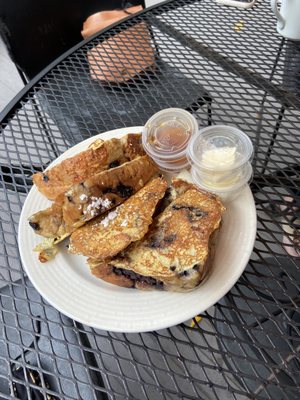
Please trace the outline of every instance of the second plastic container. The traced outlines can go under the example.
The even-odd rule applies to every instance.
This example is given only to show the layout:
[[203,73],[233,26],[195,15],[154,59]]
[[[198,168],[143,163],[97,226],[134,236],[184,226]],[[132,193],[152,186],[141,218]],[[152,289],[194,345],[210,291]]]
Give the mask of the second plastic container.
[[220,195],[220,197],[228,201],[236,197],[241,190],[251,181],[252,173],[251,161],[253,153],[253,146],[251,141],[247,135],[237,128],[224,125],[215,125],[203,129],[191,138],[187,150],[187,156],[191,165],[191,171],[195,184],[204,189]]

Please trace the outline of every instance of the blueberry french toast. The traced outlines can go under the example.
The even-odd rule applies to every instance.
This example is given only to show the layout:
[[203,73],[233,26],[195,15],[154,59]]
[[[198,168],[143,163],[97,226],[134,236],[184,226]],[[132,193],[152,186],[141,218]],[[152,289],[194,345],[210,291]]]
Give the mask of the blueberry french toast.
[[99,139],[92,143],[87,150],[81,152],[72,157],[66,159],[44,172],[38,172],[33,175],[33,181],[40,192],[50,200],[55,200],[63,194],[73,185],[81,182],[99,172],[116,167],[137,157],[145,154],[141,144],[141,134],[128,134],[120,139],[114,138],[104,141]]
[[63,240],[78,228],[90,220],[100,215],[122,203],[133,194],[143,187],[158,171],[157,168],[147,155],[138,157],[131,161],[125,163],[118,167],[107,170],[94,175],[83,182],[73,185],[66,193],[62,195],[48,208],[37,213],[30,217],[29,223],[37,235],[38,234],[48,239],[36,247],[36,251],[40,252],[40,261],[45,262],[57,253],[54,245]]
[[167,187],[167,183],[165,179],[161,177],[156,177],[148,183],[135,194],[113,210],[101,216],[94,219],[75,231],[70,237],[69,251],[74,254],[79,254],[96,259],[106,259],[111,258],[126,248],[131,243],[143,238],[152,222],[152,217],[159,202],[165,194]]
[[209,272],[211,261],[213,256],[216,233],[220,226],[222,215],[225,209],[219,199],[213,195],[199,190],[191,184],[176,181],[174,186],[177,196],[156,218],[144,238],[134,243],[114,257],[109,259],[97,259],[90,257],[88,262],[93,274],[101,279],[120,286],[142,289],[153,289],[157,288],[174,291],[184,291],[193,289],[203,281]]
[[208,275],[214,253],[214,245],[225,209],[218,197],[212,194],[202,191],[191,183],[181,179],[174,179],[169,187],[167,181],[158,175],[159,171],[151,158],[144,154],[140,141],[140,135],[130,134],[120,139],[114,139],[104,142],[96,142],[88,149],[52,168],[43,174],[35,174],[34,180],[40,191],[50,199],[55,199],[51,206],[30,216],[29,222],[35,233],[45,238],[35,249],[39,254],[40,261],[45,262],[53,258],[59,249],[55,245],[71,235],[69,247],[70,254],[81,254],[88,257],[88,264],[93,275],[107,282],[124,287],[148,290],[153,289],[161,289],[173,291],[186,291],[196,288]]

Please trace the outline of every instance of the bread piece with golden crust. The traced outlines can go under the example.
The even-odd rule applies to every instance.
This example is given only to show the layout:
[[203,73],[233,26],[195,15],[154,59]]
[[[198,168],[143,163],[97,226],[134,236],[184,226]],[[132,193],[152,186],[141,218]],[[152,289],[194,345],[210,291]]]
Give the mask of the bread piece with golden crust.
[[29,219],[29,224],[35,232],[37,234],[46,238],[51,238],[53,239],[65,235],[65,225],[63,219],[63,215],[62,208],[64,197],[59,200],[55,201],[51,206],[32,215]]
[[92,273],[94,276],[103,280],[106,282],[123,287],[128,288],[135,288],[135,282],[131,279],[124,275],[115,273],[115,271],[112,266],[105,261],[97,260],[90,258],[88,260],[88,264]]
[[131,133],[125,136],[120,139],[125,159],[128,161],[135,159],[137,157],[145,155],[145,152],[142,145],[141,135],[140,133],[136,134]]
[[75,230],[86,222],[124,202],[129,197],[143,187],[157,172],[157,168],[148,156],[142,156],[113,169],[101,172],[81,183],[73,186],[66,194],[62,196],[50,207],[36,213],[30,217],[29,223],[36,233],[47,238],[53,238],[57,243]]
[[88,221],[124,202],[128,198],[134,194],[144,186],[153,176],[159,172],[153,161],[146,155],[139,157],[116,168],[105,171],[95,175],[81,183],[75,185],[65,193],[65,197],[63,207],[63,219],[66,225],[66,229],[70,231],[75,228],[78,228]]
[[[66,234],[73,232],[73,227],[68,233],[63,216],[63,203],[65,199],[64,195],[60,195],[58,199],[48,208],[40,211],[31,216],[29,220],[30,226],[34,229],[35,233],[44,237],[56,239],[57,244],[60,240],[58,239],[63,236],[66,237]],[[176,195],[183,193],[194,185],[179,179],[172,180],[172,187],[168,188],[167,192],[166,192],[162,202],[159,204],[160,212],[168,206],[176,197]],[[80,199],[86,199],[82,194]],[[97,222],[91,222],[92,225]]]
[[186,181],[182,179],[177,178],[173,178],[171,188],[176,192],[176,196],[174,198],[179,196],[185,193],[187,190],[191,189],[195,189],[201,192],[201,190],[192,183]]
[[152,221],[153,214],[159,201],[164,195],[167,188],[167,181],[163,178],[159,177],[152,180],[141,189],[122,204],[112,211],[104,216],[99,217],[91,221],[75,231],[71,236],[69,248],[70,253],[81,254],[85,256],[100,259],[111,258],[126,248],[129,244],[142,238],[146,233]]
[[102,275],[102,279],[107,280],[104,274],[104,270],[109,277],[109,282],[113,281],[113,274],[117,275],[115,282],[120,285],[126,281],[126,287],[135,287],[144,289],[163,288],[167,290],[178,291],[192,290],[207,276],[213,254],[212,246],[216,232],[220,226],[222,214],[225,209],[219,199],[211,194],[199,191],[195,188],[189,189],[172,202],[157,218],[146,235],[141,241],[134,243],[120,255],[104,263],[90,260],[92,267],[92,273],[98,276]]
[[141,134],[128,134],[120,139],[114,138],[104,141],[99,139],[92,143],[87,150],[81,152],[72,157],[66,159],[43,173],[40,172],[33,175],[33,181],[39,191],[49,199],[54,200],[69,189],[73,185],[83,181],[97,173],[120,165],[144,154],[141,142]]

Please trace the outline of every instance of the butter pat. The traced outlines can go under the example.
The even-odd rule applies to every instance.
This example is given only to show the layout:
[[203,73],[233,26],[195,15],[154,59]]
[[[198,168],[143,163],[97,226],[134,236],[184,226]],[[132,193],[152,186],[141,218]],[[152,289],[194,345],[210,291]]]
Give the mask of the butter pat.
[[214,168],[227,167],[231,166],[235,164],[236,154],[236,148],[234,147],[217,147],[207,150],[205,150],[202,155],[202,161],[207,167],[208,168]]

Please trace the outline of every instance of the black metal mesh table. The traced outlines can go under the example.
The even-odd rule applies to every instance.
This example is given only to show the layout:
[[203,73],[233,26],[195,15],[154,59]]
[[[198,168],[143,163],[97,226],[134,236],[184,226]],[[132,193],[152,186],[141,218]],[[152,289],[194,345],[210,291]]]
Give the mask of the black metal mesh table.
[[[147,10],[118,24],[76,47],[41,74],[18,95],[2,114],[0,141],[0,216],[1,220],[0,243],[1,318],[0,333],[0,398],[10,398],[10,389],[13,382],[23,388],[29,399],[33,397],[33,389],[38,389],[43,398],[78,399],[139,399],[294,399],[299,398],[299,348],[299,266],[299,214],[300,56],[300,45],[278,37],[275,28],[276,23],[267,1],[260,0],[252,9],[244,11],[218,5],[212,0],[176,0]],[[51,307],[35,290],[23,271],[18,252],[17,235],[18,220],[24,200],[31,186],[31,174],[46,167],[50,162],[69,147],[87,137],[113,128],[141,125],[157,110],[174,106],[185,108],[194,113],[201,126],[217,123],[235,125],[247,133],[255,145],[253,190],[258,216],[257,238],[251,258],[245,272],[227,296],[191,324],[187,323],[156,332],[137,334],[120,334],[96,330],[72,321]],[[105,85],[91,80],[86,57],[88,50],[110,37],[144,21],[150,30],[157,58],[156,68],[142,73],[128,83]],[[39,376],[40,382],[32,383],[30,370]],[[133,36],[127,45],[130,52],[135,47]],[[24,374],[23,378],[15,372],[16,366]]]

